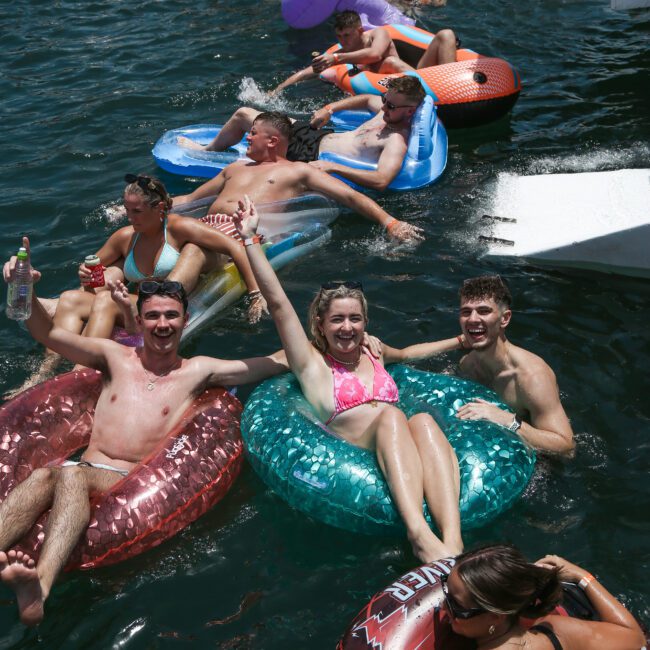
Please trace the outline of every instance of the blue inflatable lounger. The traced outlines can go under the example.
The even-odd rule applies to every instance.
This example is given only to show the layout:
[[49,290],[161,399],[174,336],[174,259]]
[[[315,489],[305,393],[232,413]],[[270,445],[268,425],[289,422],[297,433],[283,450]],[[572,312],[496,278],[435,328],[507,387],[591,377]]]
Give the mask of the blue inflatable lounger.
[[[405,160],[399,173],[389,186],[391,190],[403,190],[416,189],[431,184],[439,178],[446,166],[448,144],[446,131],[439,119],[432,99],[427,96],[414,114]],[[227,152],[210,152],[178,146],[178,136],[184,136],[203,145],[209,144],[219,132],[223,126],[206,124],[196,124],[168,131],[156,143],[152,152],[158,166],[171,173],[192,177],[213,178],[229,164],[237,160],[246,159],[247,144],[244,138]],[[352,130],[371,118],[374,114],[364,111],[341,111],[334,114],[332,123],[337,131]],[[376,169],[376,165],[329,152],[323,152],[318,159],[336,162],[354,168],[371,170]],[[358,189],[367,189],[344,179],[340,179]]]

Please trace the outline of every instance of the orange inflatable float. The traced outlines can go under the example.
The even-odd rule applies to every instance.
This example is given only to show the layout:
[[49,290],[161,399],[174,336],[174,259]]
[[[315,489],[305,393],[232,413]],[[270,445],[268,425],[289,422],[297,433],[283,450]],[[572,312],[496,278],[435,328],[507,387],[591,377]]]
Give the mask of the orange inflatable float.
[[[87,569],[122,561],[163,542],[214,506],[226,493],[241,470],[243,450],[239,427],[242,404],[223,388],[213,388],[206,391],[196,399],[177,425],[160,443],[158,447],[130,473],[105,493],[92,499],[90,524],[70,557],[66,570],[78,568]],[[61,464],[70,456],[87,445],[92,428],[95,405],[101,391],[102,374],[92,369],[67,373],[23,392],[0,409],[0,501],[36,468]],[[37,559],[42,544],[47,516],[46,512],[16,547]]]
[[[401,73],[386,74],[362,71],[350,64],[342,64],[330,67],[320,74],[321,79],[334,84],[349,94],[381,94],[385,92],[387,79],[405,75],[417,76],[437,106],[439,118],[447,128],[476,126],[498,119],[507,113],[517,101],[521,88],[519,73],[505,60],[481,55],[469,49],[457,49],[457,62]],[[382,27],[390,34],[401,59],[414,67],[435,35],[414,26],[393,24]],[[341,47],[337,44],[329,48],[327,52],[334,52]]]

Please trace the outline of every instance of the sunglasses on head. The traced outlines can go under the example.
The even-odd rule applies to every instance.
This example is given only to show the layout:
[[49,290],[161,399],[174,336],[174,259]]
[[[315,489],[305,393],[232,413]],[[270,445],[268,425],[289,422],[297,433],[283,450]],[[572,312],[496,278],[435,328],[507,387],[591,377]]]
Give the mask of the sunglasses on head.
[[381,98],[382,104],[386,106],[389,110],[394,110],[394,109],[411,107],[415,108],[415,106],[413,105],[396,105],[389,101],[387,99],[385,95],[382,95]]
[[321,285],[321,289],[328,290],[336,289],[342,287],[353,290],[354,289],[358,289],[363,291],[363,287],[361,282],[355,281],[331,281]]
[[165,198],[162,191],[156,184],[151,177],[144,175],[129,174],[124,175],[124,181],[129,184],[135,183],[142,189],[154,192],[162,198]]
[[161,294],[174,295],[178,294],[183,296],[185,292],[183,285],[179,282],[175,281],[167,281],[145,280],[140,283],[138,288],[140,293],[147,295]]
[[449,592],[447,582],[449,576],[445,576],[442,581],[442,589],[445,601],[450,614],[453,618],[466,620],[480,615],[486,613],[486,610],[482,608],[466,608],[459,604]]
[[183,286],[180,282],[174,281],[167,281],[145,280],[140,283],[138,287],[138,302],[140,306],[144,302],[145,298],[154,295],[164,295],[179,298],[183,305],[185,311],[187,310],[188,302],[187,295]]

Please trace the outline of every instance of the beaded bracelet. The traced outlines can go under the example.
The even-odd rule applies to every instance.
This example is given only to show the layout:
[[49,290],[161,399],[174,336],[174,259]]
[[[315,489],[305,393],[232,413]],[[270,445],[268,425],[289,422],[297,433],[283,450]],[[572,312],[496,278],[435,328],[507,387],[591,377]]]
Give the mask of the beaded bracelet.
[[396,218],[392,218],[385,226],[385,229],[389,232],[398,224],[400,223]]

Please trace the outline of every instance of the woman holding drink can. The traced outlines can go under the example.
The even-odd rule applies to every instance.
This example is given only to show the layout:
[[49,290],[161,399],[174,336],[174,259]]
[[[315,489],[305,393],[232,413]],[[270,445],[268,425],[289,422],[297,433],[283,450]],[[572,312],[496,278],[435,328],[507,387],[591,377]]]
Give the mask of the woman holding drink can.
[[[123,315],[120,307],[111,297],[111,289],[124,301],[125,290],[120,281],[128,281],[130,300],[135,304],[137,295],[134,290],[143,279],[166,279],[182,281],[188,294],[194,287],[199,276],[188,281],[190,273],[185,274],[176,264],[183,250],[183,260],[192,260],[187,266],[201,263],[201,274],[217,268],[231,258],[237,267],[249,291],[248,321],[257,322],[267,307],[260,293],[243,248],[237,240],[196,219],[171,213],[172,200],[161,181],[151,176],[127,174],[125,178],[124,207],[129,223],[112,234],[95,255],[89,255],[80,266],[78,273],[82,288],[62,292],[53,319],[57,326],[88,336],[104,338],[110,337],[116,324],[123,324]],[[16,393],[48,377],[60,361],[58,356],[48,350],[48,356],[41,367]]]

